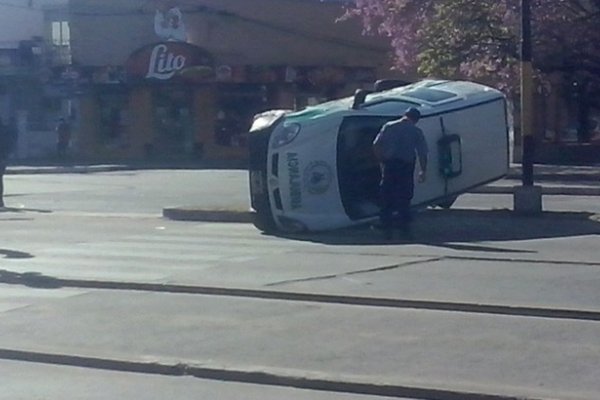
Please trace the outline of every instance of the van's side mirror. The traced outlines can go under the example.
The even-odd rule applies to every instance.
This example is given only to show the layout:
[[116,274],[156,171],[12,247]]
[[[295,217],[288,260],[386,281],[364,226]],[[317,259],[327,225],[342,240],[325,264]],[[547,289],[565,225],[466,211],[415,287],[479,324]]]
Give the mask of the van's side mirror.
[[459,176],[462,172],[462,162],[461,139],[459,135],[455,134],[446,135],[438,141],[439,169],[439,174],[446,178],[453,178]]

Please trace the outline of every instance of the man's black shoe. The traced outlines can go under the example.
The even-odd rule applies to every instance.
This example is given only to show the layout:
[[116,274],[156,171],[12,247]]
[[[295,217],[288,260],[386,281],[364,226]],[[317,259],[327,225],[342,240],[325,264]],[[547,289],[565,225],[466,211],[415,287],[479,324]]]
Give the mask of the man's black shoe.
[[382,234],[384,239],[387,240],[392,240],[394,235],[393,234],[393,230],[389,228],[387,228],[379,224],[380,225],[371,225],[371,230],[374,231],[378,232]]

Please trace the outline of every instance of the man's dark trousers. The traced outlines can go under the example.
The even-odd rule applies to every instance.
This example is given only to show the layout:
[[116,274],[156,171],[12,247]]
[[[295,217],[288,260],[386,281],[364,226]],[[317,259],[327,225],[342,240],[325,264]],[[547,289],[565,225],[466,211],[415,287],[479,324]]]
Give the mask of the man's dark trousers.
[[397,220],[402,231],[406,233],[410,233],[410,224],[411,220],[410,209],[410,205],[414,192],[414,176],[415,162],[405,162],[401,160],[391,160],[383,163],[382,168],[382,178],[380,183],[381,199],[381,207],[380,220],[382,228],[387,236],[391,237],[394,225],[394,212],[397,212]]

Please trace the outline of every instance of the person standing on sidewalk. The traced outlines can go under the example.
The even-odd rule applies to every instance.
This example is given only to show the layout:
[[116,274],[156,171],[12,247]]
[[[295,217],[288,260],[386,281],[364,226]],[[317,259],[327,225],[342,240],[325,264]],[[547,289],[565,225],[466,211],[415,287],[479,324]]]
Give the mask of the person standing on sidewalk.
[[393,239],[394,213],[397,213],[401,230],[407,238],[411,238],[410,224],[411,222],[410,205],[414,192],[414,175],[416,160],[418,156],[420,166],[419,181],[424,182],[426,178],[428,155],[428,149],[422,130],[416,126],[421,116],[418,109],[411,107],[406,111],[401,119],[388,122],[383,126],[373,142],[373,151],[381,167],[381,174],[380,189],[381,203],[380,222],[386,239]]
[[8,159],[10,155],[13,151],[16,143],[16,130],[12,124],[7,125],[3,123],[2,119],[0,119],[0,208],[4,208],[5,204],[3,199],[4,195],[4,186],[3,182],[4,176],[6,170]]
[[60,118],[59,122],[56,127],[57,139],[57,155],[60,159],[64,159],[67,155],[67,151],[71,138],[71,128],[69,123],[66,118]]

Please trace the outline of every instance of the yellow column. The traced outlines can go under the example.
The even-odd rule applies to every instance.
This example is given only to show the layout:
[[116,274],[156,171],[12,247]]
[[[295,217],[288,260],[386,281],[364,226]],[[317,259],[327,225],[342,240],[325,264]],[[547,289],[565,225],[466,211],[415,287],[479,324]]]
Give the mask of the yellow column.
[[77,140],[78,150],[83,157],[87,158],[94,157],[97,153],[99,142],[98,137],[100,133],[98,128],[99,122],[98,105],[94,95],[84,96],[80,101],[79,116],[79,130]]
[[129,156],[138,159],[146,156],[145,146],[153,144],[154,136],[154,124],[152,108],[152,95],[151,88],[143,86],[144,87],[136,87],[132,89],[129,100],[129,104],[130,116],[126,134],[128,135],[130,145]]
[[206,85],[198,86],[194,89],[193,96],[192,113],[195,144],[203,148],[205,157],[213,155],[214,146],[216,113],[216,86],[208,84]]

